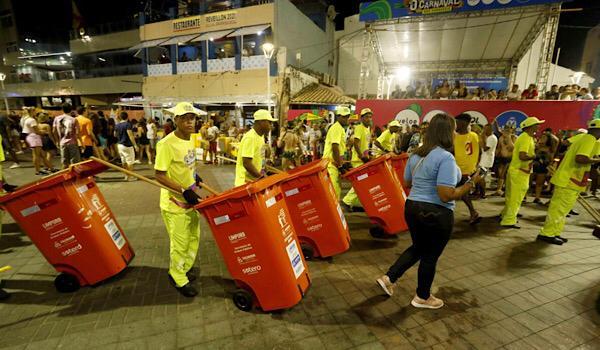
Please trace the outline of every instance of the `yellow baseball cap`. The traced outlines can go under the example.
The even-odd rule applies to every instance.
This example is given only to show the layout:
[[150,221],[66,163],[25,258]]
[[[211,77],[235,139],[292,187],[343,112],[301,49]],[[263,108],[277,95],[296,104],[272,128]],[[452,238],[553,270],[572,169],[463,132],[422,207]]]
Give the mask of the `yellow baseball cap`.
[[200,115],[204,115],[208,114],[206,112],[196,108],[190,103],[188,102],[178,102],[177,105],[169,109],[166,109],[167,112],[173,114],[175,117],[180,116],[186,114],[193,114],[197,116]]
[[344,116],[348,116],[352,113],[351,112],[350,108],[343,106],[339,106],[338,108],[337,106],[335,113],[337,115]]
[[368,113],[373,114],[372,110],[369,108],[363,108],[360,112],[360,116],[362,117],[363,115],[368,114]]
[[539,120],[538,118],[534,117],[528,117],[527,119],[520,123],[521,130],[532,126],[541,124],[545,122],[544,120]]
[[263,109],[259,109],[253,114],[254,120],[255,121],[265,120],[272,121],[277,121],[277,119],[273,118],[271,114],[268,110]]
[[359,120],[359,119],[358,115],[354,114],[350,115],[350,116],[348,120],[348,122],[352,123],[354,122],[358,122]]
[[594,119],[588,122],[588,129],[595,129],[600,128],[600,119]]
[[390,127],[401,127],[401,124],[396,120],[391,121],[388,125],[388,129]]

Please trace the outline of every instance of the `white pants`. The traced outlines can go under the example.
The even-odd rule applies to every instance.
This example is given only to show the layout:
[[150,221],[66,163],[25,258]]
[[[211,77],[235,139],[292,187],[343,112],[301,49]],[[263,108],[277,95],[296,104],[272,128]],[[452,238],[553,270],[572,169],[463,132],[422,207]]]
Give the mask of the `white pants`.
[[120,144],[118,144],[118,150],[121,161],[123,165],[127,164],[128,165],[133,165],[135,160],[135,152],[134,147],[128,147],[124,145]]

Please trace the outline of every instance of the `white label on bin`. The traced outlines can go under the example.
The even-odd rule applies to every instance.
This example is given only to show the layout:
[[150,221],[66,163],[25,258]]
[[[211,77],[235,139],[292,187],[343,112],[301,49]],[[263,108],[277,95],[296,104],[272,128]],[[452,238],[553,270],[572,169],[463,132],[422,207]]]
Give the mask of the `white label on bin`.
[[289,197],[299,193],[299,189],[297,188],[293,188],[293,189],[286,191],[285,192],[286,197]]
[[368,173],[367,173],[357,176],[357,181],[361,181],[367,178],[368,178],[369,174],[368,176]]
[[111,220],[104,225],[107,232],[111,238],[118,249],[120,249],[124,246],[126,242],[118,227],[112,218]]
[[295,240],[294,240],[286,248],[289,259],[296,278],[298,278],[304,271],[304,267],[302,258],[299,250]]
[[80,193],[80,194],[85,192],[89,190],[88,189],[87,184],[83,184],[85,185],[82,185],[78,187],[77,188],[77,192]]
[[41,210],[39,206],[37,205],[35,205],[28,208],[21,210],[21,215],[24,217],[26,217],[30,215],[38,212]]
[[348,228],[347,227],[347,223],[345,217],[341,208],[339,204],[337,206],[337,210],[343,225],[344,229]]
[[213,219],[215,225],[220,225],[231,221],[228,214],[223,216],[217,217]]
[[276,202],[276,198],[274,197],[269,198],[266,202],[265,200],[265,203],[267,208],[269,208],[275,204]]

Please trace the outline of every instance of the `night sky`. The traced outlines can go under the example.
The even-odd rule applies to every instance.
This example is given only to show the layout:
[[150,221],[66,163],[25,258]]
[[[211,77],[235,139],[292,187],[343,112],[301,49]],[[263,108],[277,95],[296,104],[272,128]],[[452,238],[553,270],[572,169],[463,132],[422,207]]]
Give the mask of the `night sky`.
[[[31,0],[13,0],[18,23],[23,21],[28,24],[20,27],[28,31],[24,34],[35,36],[39,42],[60,42],[68,44],[69,34],[71,27],[71,0],[49,0],[45,1]],[[557,39],[556,48],[561,47],[561,52],[559,64],[575,70],[580,70],[580,60],[587,31],[592,27],[600,23],[600,0],[576,0],[571,2],[563,4],[563,8],[584,8],[583,12],[573,12],[561,14],[559,31]],[[86,0],[75,0],[81,14],[88,25],[111,21],[119,21],[133,18],[133,14],[143,9],[146,1],[134,0]],[[336,26],[341,30],[344,17],[358,13],[360,0],[329,0],[340,14],[336,17]],[[175,0],[154,0],[152,4],[156,11],[165,11]]]

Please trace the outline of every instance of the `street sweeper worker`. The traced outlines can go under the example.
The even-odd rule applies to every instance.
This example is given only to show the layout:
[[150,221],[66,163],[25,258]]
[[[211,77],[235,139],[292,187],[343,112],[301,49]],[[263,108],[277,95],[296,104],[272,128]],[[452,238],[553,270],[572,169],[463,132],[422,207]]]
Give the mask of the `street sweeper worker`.
[[512,158],[508,169],[506,181],[505,204],[501,214],[501,226],[509,228],[520,228],[517,224],[517,215],[528,190],[530,175],[532,170],[533,160],[536,158],[535,153],[535,143],[534,136],[539,127],[544,121],[534,117],[527,117],[520,125],[522,132],[515,142]]
[[566,238],[560,237],[565,224],[565,219],[567,215],[572,210],[580,192],[584,192],[587,185],[592,164],[600,163],[598,156],[600,149],[600,145],[597,141],[600,137],[600,120],[595,119],[588,123],[588,132],[579,134],[570,138],[569,140],[570,145],[558,168],[551,179],[551,183],[554,184],[554,192],[550,202],[545,222],[543,227],[537,237],[537,240],[556,245],[561,245],[567,242]]
[[[370,160],[369,146],[371,138],[371,125],[373,113],[370,108],[363,108],[360,113],[360,122],[354,129],[354,133],[352,136],[352,155],[351,162],[352,168],[357,168]],[[363,208],[356,193],[352,187],[341,201],[345,204],[347,210],[351,211],[355,208]]]
[[380,156],[386,153],[392,152],[394,150],[395,138],[398,137],[398,133],[401,128],[401,124],[395,120],[389,123],[387,129],[374,141],[374,145],[377,147],[376,156]]
[[254,113],[254,125],[249,131],[245,133],[241,141],[238,149],[235,176],[235,186],[239,186],[257,179],[265,175],[266,159],[263,153],[265,150],[265,135],[268,135],[272,127],[272,122],[276,121],[268,110],[260,109]]
[[171,281],[179,292],[186,297],[195,297],[198,292],[191,283],[196,277],[191,271],[197,255],[200,235],[199,216],[198,212],[193,209],[193,205],[198,204],[200,198],[197,192],[200,179],[195,172],[196,164],[196,157],[194,141],[190,135],[195,132],[196,117],[204,113],[187,102],[180,102],[175,107],[165,110],[173,115],[176,127],[175,131],[162,138],[157,144],[157,153],[154,167],[156,180],[181,195],[177,194],[165,189],[161,189],[160,198],[160,207],[162,216],[170,241],[170,261],[168,274]]
[[346,136],[346,132],[344,128],[348,125],[348,120],[351,114],[350,108],[341,106],[336,108],[336,122],[330,126],[326,136],[324,149],[323,158],[329,160],[328,168],[328,172],[338,199],[339,199],[341,191],[339,178],[341,168],[343,172],[344,161],[343,157],[346,151],[346,145],[345,140]]

